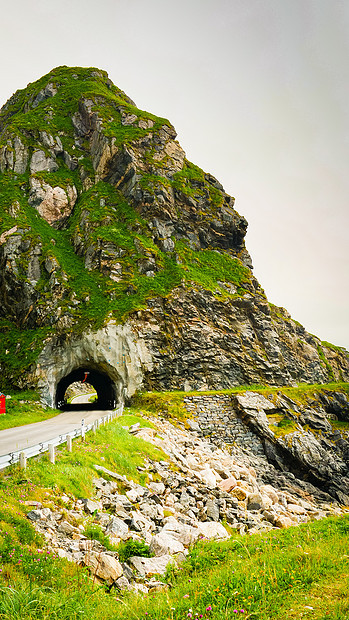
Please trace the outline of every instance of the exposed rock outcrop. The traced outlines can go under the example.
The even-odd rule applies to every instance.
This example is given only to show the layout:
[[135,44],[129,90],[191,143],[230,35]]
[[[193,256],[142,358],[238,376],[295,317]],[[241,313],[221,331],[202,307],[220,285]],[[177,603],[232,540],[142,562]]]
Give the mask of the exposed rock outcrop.
[[[142,111],[99,70],[60,67],[11,97],[0,113],[0,170],[2,221],[0,232],[0,328],[4,344],[0,351],[0,363],[4,387],[44,386],[43,396],[51,405],[57,385],[54,379],[80,365],[103,368],[116,381],[119,372],[117,355],[108,354],[123,343],[112,337],[104,354],[94,352],[80,361],[87,333],[97,341],[100,330],[119,323],[132,334],[133,348],[142,351],[130,375],[141,374],[144,387],[161,389],[222,388],[243,383],[281,384],[349,379],[348,353],[309,334],[282,309],[271,306],[252,272],[252,261],[245,247],[246,221],[235,209],[233,200],[214,177],[187,161],[170,121]],[[57,368],[54,374],[46,350],[54,351]],[[138,380],[126,385],[129,395],[139,386]],[[69,365],[58,362],[69,357]]]

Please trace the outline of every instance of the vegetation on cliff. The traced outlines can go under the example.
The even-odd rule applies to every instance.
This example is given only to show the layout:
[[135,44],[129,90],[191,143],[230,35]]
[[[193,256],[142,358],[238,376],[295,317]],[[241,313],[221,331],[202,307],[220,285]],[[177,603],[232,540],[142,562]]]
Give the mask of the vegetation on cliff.
[[[141,332],[146,322],[155,318],[160,327],[161,342],[147,332],[149,357],[153,357],[153,375],[145,380],[161,389],[169,386],[178,388],[190,376],[198,375],[193,386],[228,387],[235,384],[260,381],[270,382],[346,380],[348,369],[347,354],[310,335],[284,311],[268,305],[264,292],[252,274],[252,265],[244,241],[248,222],[234,209],[234,201],[215,178],[187,160],[183,150],[176,140],[176,131],[168,120],[138,109],[130,98],[112,83],[105,72],[94,68],[58,67],[11,97],[0,113],[0,317],[2,389],[35,387],[38,381],[36,364],[44,343],[51,341],[63,343],[113,322],[119,324],[129,321],[136,332]],[[198,332],[210,331],[213,336],[198,344],[199,351],[210,346],[207,365],[199,370],[199,353],[194,351]],[[187,367],[182,362],[186,347],[194,360]],[[182,370],[177,379],[175,369],[182,365]],[[154,312],[154,305],[161,306],[161,313]],[[163,379],[165,366],[169,374]],[[162,359],[155,359],[160,350]]]

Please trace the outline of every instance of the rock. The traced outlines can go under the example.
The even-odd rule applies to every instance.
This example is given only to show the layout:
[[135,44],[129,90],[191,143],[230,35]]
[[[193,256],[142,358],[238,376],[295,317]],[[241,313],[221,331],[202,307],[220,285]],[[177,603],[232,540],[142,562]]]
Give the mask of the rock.
[[44,171],[53,172],[58,170],[58,165],[55,160],[45,155],[44,151],[40,150],[33,151],[33,154],[30,163],[30,171],[32,174],[37,172]]
[[151,532],[156,528],[153,522],[145,517],[143,514],[138,511],[131,511],[130,515],[132,519],[130,528],[135,530],[139,532]]
[[64,521],[59,524],[57,531],[62,533],[68,536],[71,536],[76,533],[80,533],[78,528],[72,526],[69,522],[65,521]]
[[219,482],[218,485],[220,489],[226,492],[229,492],[233,490],[236,486],[236,481],[235,477],[231,476],[231,477],[225,479]]
[[199,473],[201,480],[205,483],[211,488],[215,488],[217,484],[217,480],[215,475],[213,471],[209,468],[202,470]]
[[297,515],[301,515],[306,514],[306,511],[302,506],[294,504],[287,504],[287,510],[292,513]]
[[118,590],[123,591],[130,591],[133,589],[132,588],[129,582],[125,576],[123,574],[122,576],[115,580],[114,584],[117,588]]
[[278,496],[276,490],[270,485],[261,485],[260,488],[260,492],[263,494],[268,496],[271,500],[273,504],[279,503],[278,502]]
[[64,189],[58,186],[52,187],[47,183],[34,177],[30,177],[30,188],[29,203],[34,206],[42,217],[51,225],[59,222],[65,219],[71,214],[77,198],[77,192],[75,186],[68,186]]
[[217,523],[212,521],[206,522],[198,522],[198,529],[200,534],[205,538],[209,540],[213,539],[218,540],[225,540],[231,537],[230,535],[221,523]]
[[306,409],[302,411],[302,412],[299,418],[300,422],[304,425],[309,425],[311,428],[326,431],[331,431],[332,428],[331,425],[323,413],[310,409]]
[[150,482],[148,486],[151,491],[158,495],[163,495],[165,491],[165,486],[163,482]]
[[127,524],[118,517],[111,517],[111,518],[106,528],[106,533],[124,540],[126,539],[129,531]]
[[206,511],[207,517],[213,520],[214,521],[219,521],[220,512],[218,503],[214,500],[210,499],[208,499],[206,503]]
[[162,530],[161,532],[153,536],[150,545],[150,550],[155,556],[172,555],[180,552],[184,552],[184,545],[179,541],[174,538],[166,531]]
[[183,544],[185,547],[189,547],[191,545],[195,543],[199,536],[199,531],[198,527],[193,527],[180,522],[174,517],[170,516],[165,519],[165,524],[161,532],[166,532],[172,537]]
[[153,503],[143,502],[140,507],[140,511],[149,519],[155,521],[155,522],[162,521],[164,517],[164,511],[163,507],[159,504],[157,503]]
[[238,499],[240,501],[241,501],[245,500],[248,494],[248,493],[244,488],[240,487],[235,487],[232,491],[232,495]]
[[41,519],[42,519],[42,511],[40,510],[32,510],[27,513],[26,517],[32,521],[37,521]]
[[147,584],[150,593],[157,592],[162,592],[170,590],[168,584],[156,580],[152,578]]
[[89,514],[92,514],[98,511],[101,511],[103,507],[101,503],[88,499],[83,499],[84,510]]
[[274,525],[279,528],[287,528],[296,525],[289,517],[281,515],[277,515],[274,521]]
[[160,575],[165,574],[168,564],[175,564],[175,559],[170,555],[166,554],[161,556],[150,558],[146,558],[138,556],[134,556],[129,559],[129,562],[131,565],[138,573],[142,577],[150,577],[154,575]]
[[247,509],[250,510],[264,510],[268,509],[272,505],[272,501],[267,495],[263,495],[259,493],[253,493],[248,495],[247,502]]
[[105,553],[98,553],[92,552],[84,556],[83,560],[83,564],[88,567],[92,574],[98,577],[110,585],[122,576],[123,570],[119,561],[114,557]]
[[139,431],[140,427],[140,423],[139,422],[129,427],[129,431],[131,434],[135,434]]

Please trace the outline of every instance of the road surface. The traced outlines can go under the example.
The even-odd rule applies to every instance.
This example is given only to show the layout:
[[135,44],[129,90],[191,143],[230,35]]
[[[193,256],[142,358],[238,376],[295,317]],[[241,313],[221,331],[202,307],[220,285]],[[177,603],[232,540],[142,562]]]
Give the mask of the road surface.
[[[0,431],[0,456],[30,447],[44,441],[48,441],[60,435],[66,434],[81,426],[81,421],[83,418],[86,424],[90,424],[101,417],[108,415],[112,411],[100,410],[87,410],[85,411],[66,411],[48,420],[27,425],[8,429]],[[76,398],[73,403],[76,404]]]

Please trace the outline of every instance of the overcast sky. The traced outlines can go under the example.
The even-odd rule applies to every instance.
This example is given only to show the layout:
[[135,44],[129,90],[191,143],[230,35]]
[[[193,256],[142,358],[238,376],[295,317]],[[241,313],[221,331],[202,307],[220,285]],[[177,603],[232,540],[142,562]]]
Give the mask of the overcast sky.
[[252,256],[254,271],[271,302],[286,307],[293,317],[322,339],[349,348],[348,309],[349,83],[349,2],[340,0],[98,0],[13,0],[0,0],[1,18],[0,58],[0,106],[16,91],[57,66],[94,66],[107,70],[112,81],[129,95],[140,108],[168,118],[176,128],[180,142],[190,160],[216,176],[228,192],[236,198],[236,208],[249,222],[246,244]]

